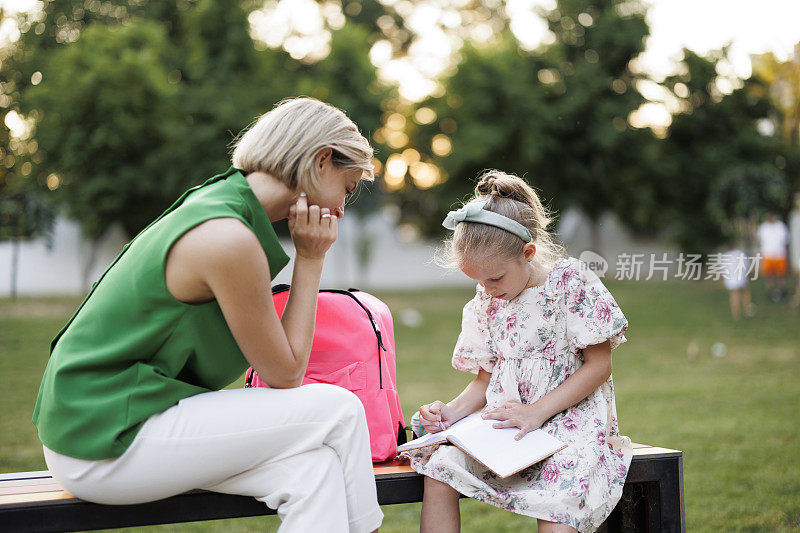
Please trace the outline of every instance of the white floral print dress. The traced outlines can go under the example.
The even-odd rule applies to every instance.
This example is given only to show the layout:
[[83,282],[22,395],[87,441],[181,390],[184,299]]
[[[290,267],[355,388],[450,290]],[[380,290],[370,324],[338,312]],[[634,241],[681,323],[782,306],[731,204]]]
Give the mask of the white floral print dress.
[[[612,349],[625,341],[626,319],[612,296],[596,275],[574,258],[557,261],[544,284],[526,289],[511,302],[490,297],[479,284],[474,298],[464,306],[461,332],[451,362],[456,369],[476,373],[480,367],[492,374],[486,393],[488,410],[512,399],[529,405],[556,388],[582,365],[582,348],[610,340]],[[609,515],[620,498],[632,455],[630,439],[619,434],[611,377],[585,399],[547,421],[541,428],[568,444],[567,448],[539,463],[503,480],[452,445],[431,446],[407,452],[413,468],[420,473],[448,484],[464,495],[516,513],[569,525],[581,532],[595,531]]]

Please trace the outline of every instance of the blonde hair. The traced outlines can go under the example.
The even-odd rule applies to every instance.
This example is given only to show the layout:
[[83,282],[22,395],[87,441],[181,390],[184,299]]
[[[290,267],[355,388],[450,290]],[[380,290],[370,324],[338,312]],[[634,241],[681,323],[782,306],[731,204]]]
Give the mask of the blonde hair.
[[363,179],[374,180],[372,160],[373,150],[368,141],[359,131],[355,123],[337,108],[312,98],[298,97],[283,100],[273,109],[260,117],[240,134],[234,142],[232,165],[246,174],[257,171],[269,173],[293,189],[307,191],[317,189],[320,184],[320,176],[314,160],[321,150],[329,147],[332,151],[332,161],[335,165],[362,169]]
[[[482,172],[474,191],[474,196],[470,201],[478,199],[486,201],[484,209],[498,213],[520,223],[530,231],[536,248],[535,258],[546,267],[550,267],[558,260],[566,256],[563,247],[555,241],[548,228],[554,219],[553,214],[543,205],[535,191],[520,177],[497,170],[490,169]],[[486,257],[497,256],[511,259],[522,255],[525,243],[519,236],[500,228],[485,224],[465,221],[457,224],[452,237],[445,241],[445,252],[449,259],[447,266],[457,266],[459,261],[466,257],[478,253]]]

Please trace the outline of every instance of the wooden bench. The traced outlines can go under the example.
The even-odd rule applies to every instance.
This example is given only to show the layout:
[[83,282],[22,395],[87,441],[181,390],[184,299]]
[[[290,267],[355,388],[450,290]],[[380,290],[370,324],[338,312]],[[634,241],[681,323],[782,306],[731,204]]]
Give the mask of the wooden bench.
[[[0,474],[0,532],[46,532],[75,531],[267,515],[276,512],[251,497],[235,496],[197,490],[162,500],[143,504],[118,506],[99,505],[80,500],[63,490],[47,471]],[[635,444],[634,455],[620,502],[600,531],[645,531],[681,532],[685,531],[683,498],[682,451]],[[384,505],[422,501],[423,478],[400,461],[374,465],[379,504]]]

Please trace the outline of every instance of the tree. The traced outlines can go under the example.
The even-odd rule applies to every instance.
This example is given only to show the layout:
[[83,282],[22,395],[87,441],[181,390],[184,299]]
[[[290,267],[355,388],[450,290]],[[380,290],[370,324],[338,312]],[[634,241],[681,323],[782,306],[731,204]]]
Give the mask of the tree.
[[380,105],[385,93],[368,58],[368,33],[362,28],[347,25],[333,35],[333,49],[326,59],[310,65],[293,59],[283,50],[257,50],[249,33],[248,10],[255,7],[253,2],[201,0],[193,2],[146,2],[129,6],[121,2],[90,3],[53,0],[45,3],[43,13],[22,18],[20,44],[8,53],[15,59],[3,65],[6,78],[23,80],[35,69],[35,83],[16,83],[7,95],[19,112],[35,120],[39,162],[32,167],[40,182],[55,174],[58,182],[54,199],[66,205],[88,236],[98,238],[110,223],[119,222],[132,236],[165,209],[182,191],[229,164],[228,148],[238,131],[282,99],[304,93],[318,95],[346,110],[358,123],[375,129],[380,119]]
[[42,235],[49,239],[53,224],[53,212],[49,205],[43,200],[42,195],[21,187],[12,192],[9,187],[0,186],[0,241],[6,240],[11,242],[12,247],[10,275],[10,298],[15,299],[17,291],[17,277],[19,261],[19,244],[22,240]]
[[755,87],[759,97],[768,94],[774,110],[770,114],[776,130],[784,142],[784,152],[776,163],[786,172],[790,190],[788,194],[792,195],[800,191],[800,42],[795,47],[793,56],[781,63],[771,52],[753,58],[753,76],[763,83]]
[[714,183],[710,192],[709,205],[710,213],[722,230],[726,238],[733,240],[742,240],[748,244],[755,244],[749,242],[754,235],[759,221],[768,213],[776,213],[785,210],[787,206],[788,192],[787,181],[784,173],[773,165],[766,164],[756,165],[752,164],[729,168]]
[[53,211],[31,178],[32,160],[36,160],[36,143],[29,138],[30,132],[26,130],[16,137],[12,137],[10,129],[6,124],[9,112],[5,111],[0,116],[3,125],[0,129],[0,242],[7,241],[11,242],[10,293],[11,298],[16,298],[19,257],[19,245],[22,240],[44,235],[49,241],[53,223]]
[[84,30],[79,40],[54,52],[43,69],[48,78],[26,92],[27,103],[39,112],[36,137],[40,147],[47,155],[45,169],[58,173],[63,182],[57,195],[69,206],[69,215],[79,221],[88,237],[99,238],[111,222],[120,221],[129,234],[133,234],[158,214],[163,205],[164,189],[168,197],[174,197],[179,190],[172,176],[176,171],[176,162],[164,148],[183,132],[183,122],[176,110],[179,106],[177,87],[169,81],[169,68],[165,59],[166,35],[161,25],[150,21],[134,20],[126,24],[112,27],[96,24]]
[[763,135],[758,131],[757,122],[770,114],[771,106],[766,98],[758,97],[755,88],[761,83],[755,79],[744,80],[742,86],[728,94],[721,93],[717,84],[717,63],[726,60],[727,51],[723,49],[706,58],[684,49],[685,72],[668,78],[665,83],[683,103],[684,110],[673,117],[664,146],[659,177],[663,182],[667,193],[664,212],[671,236],[685,251],[708,252],[725,240],[724,225],[715,212],[712,189],[725,190],[726,184],[714,185],[734,169],[747,166],[768,164],[774,168],[780,149],[778,141],[773,137]]
[[800,42],[795,47],[793,56],[782,62],[778,60],[772,52],[753,57],[753,69],[754,75],[765,84],[769,96],[775,109],[776,115],[774,119],[778,131],[788,144],[796,148],[800,147]]
[[[414,125],[411,129],[415,148],[444,170],[449,179],[423,195],[439,201],[429,202],[408,182],[405,204],[407,217],[439,221],[453,200],[467,195],[479,170],[492,166],[525,176],[558,208],[577,204],[595,221],[606,210],[616,211],[626,216],[634,212],[641,228],[653,227],[646,206],[655,204],[659,195],[647,192],[653,185],[646,158],[654,141],[651,133],[631,128],[626,118],[645,101],[634,86],[644,76],[631,70],[629,62],[641,52],[648,32],[643,11],[621,12],[622,2],[563,1],[544,15],[557,40],[532,52],[524,51],[508,30],[487,46],[469,42],[460,52],[462,59],[455,74],[442,81],[445,95],[422,102],[419,107],[432,109],[438,120],[429,124]],[[431,144],[443,136],[452,144],[452,153],[432,154]],[[630,209],[633,201],[646,209]],[[428,224],[428,230],[435,231],[437,224]]]

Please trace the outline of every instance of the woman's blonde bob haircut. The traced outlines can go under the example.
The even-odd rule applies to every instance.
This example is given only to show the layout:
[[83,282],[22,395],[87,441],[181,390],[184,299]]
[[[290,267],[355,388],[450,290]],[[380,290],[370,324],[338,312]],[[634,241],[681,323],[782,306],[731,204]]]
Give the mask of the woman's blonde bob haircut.
[[332,161],[335,165],[362,169],[363,179],[374,180],[372,161],[373,150],[368,141],[359,131],[357,126],[341,110],[313,98],[300,97],[282,100],[275,108],[261,116],[235,140],[232,161],[233,166],[247,174],[257,171],[267,172],[294,190],[314,191],[320,186],[320,176],[315,163],[316,156],[326,148],[332,149]]

